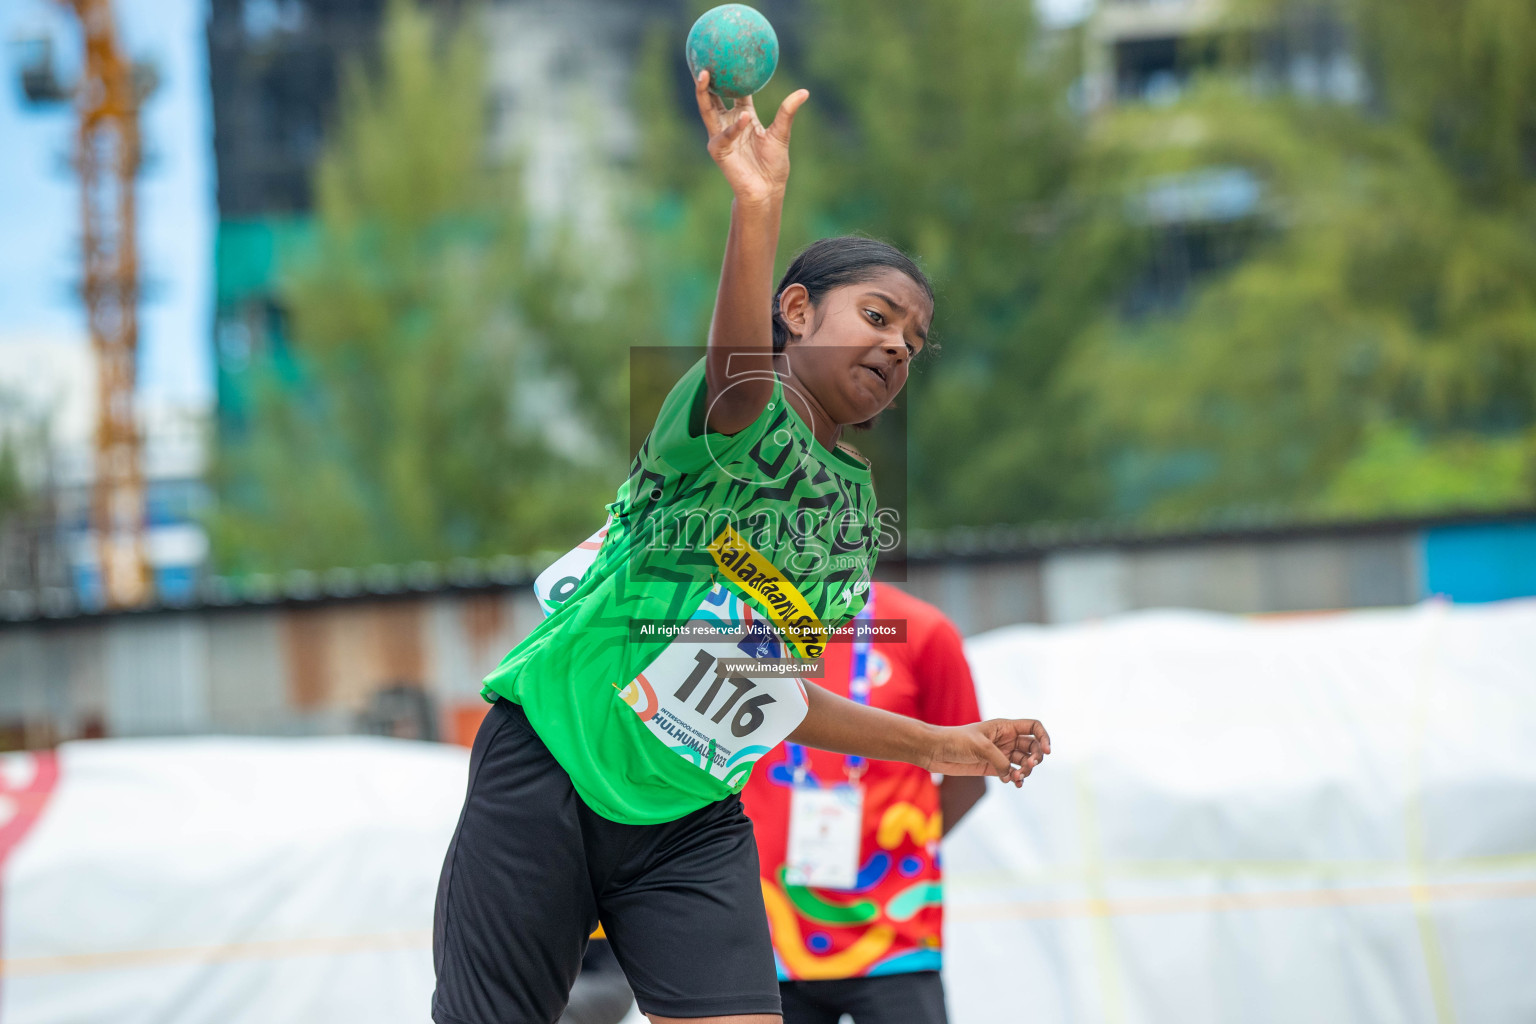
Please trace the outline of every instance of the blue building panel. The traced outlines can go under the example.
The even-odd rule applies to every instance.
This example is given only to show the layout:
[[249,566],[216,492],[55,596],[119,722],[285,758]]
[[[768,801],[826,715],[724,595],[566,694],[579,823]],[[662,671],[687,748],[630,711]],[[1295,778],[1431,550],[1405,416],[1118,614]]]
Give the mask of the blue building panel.
[[1458,602],[1475,603],[1536,595],[1536,522],[1522,522],[1435,527],[1426,530],[1424,540],[1426,596],[1441,595]]
[[197,596],[198,570],[191,566],[169,566],[155,569],[154,574],[157,597],[161,602],[172,604],[184,604],[193,602]]

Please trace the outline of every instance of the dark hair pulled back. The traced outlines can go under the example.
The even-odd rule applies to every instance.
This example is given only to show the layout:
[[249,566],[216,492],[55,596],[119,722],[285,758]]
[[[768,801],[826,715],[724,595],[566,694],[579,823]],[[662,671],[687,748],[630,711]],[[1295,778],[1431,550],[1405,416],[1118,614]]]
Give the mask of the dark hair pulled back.
[[780,311],[780,299],[786,287],[795,284],[804,285],[814,306],[829,289],[867,280],[878,270],[891,269],[904,273],[920,287],[932,302],[934,298],[932,287],[925,274],[911,258],[895,247],[879,240],[857,236],[839,236],[816,241],[800,251],[788,267],[774,294],[772,311],[773,347],[775,352],[783,351],[792,335]]

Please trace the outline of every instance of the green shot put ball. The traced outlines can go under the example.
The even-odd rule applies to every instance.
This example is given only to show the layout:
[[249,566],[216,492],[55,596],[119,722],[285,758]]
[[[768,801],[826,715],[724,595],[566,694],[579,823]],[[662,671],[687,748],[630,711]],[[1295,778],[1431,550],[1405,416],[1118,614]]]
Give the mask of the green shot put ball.
[[701,15],[690,30],[686,42],[686,55],[691,74],[695,79],[703,69],[710,72],[709,90],[722,97],[733,100],[754,94],[764,87],[775,71],[779,50],[776,34],[766,18],[754,8],[741,4],[732,3],[716,7]]

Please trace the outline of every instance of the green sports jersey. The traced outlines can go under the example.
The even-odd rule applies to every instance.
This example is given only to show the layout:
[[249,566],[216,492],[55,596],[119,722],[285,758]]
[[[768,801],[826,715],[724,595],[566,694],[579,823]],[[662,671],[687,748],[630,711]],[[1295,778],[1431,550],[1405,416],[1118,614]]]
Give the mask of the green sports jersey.
[[[614,821],[641,825],[673,820],[742,789],[755,760],[790,733],[805,713],[805,690],[799,679],[729,679],[709,669],[721,657],[801,657],[818,655],[825,631],[847,622],[865,602],[879,537],[869,469],[852,454],[825,449],[786,401],[777,377],[769,404],[754,423],[732,436],[708,431],[703,359],[674,386],[609,510],[609,526],[547,571],[550,614],[484,681],[487,700],[501,695],[522,705],[542,740],[571,777],[578,794],[596,812]],[[711,622],[708,638],[671,639],[664,624]]]

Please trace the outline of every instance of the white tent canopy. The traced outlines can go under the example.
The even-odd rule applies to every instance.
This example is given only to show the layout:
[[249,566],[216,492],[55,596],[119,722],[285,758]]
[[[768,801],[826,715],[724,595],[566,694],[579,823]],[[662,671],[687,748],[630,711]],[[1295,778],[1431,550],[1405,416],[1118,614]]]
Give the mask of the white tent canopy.
[[[985,712],[1040,716],[1051,730],[1055,753],[1021,791],[994,789],[945,845],[949,881],[946,981],[956,1024],[1012,1019],[1113,1024],[1296,1021],[1536,1021],[1536,769],[1536,601],[1259,620],[1165,611],[1070,627],[1011,627],[968,643]],[[215,739],[66,743],[41,817],[13,844],[49,762],[27,754],[0,759],[0,952],[0,1024],[425,1023],[432,981],[429,929],[437,875],[464,792],[467,752],[450,747],[383,739],[269,740]]]

